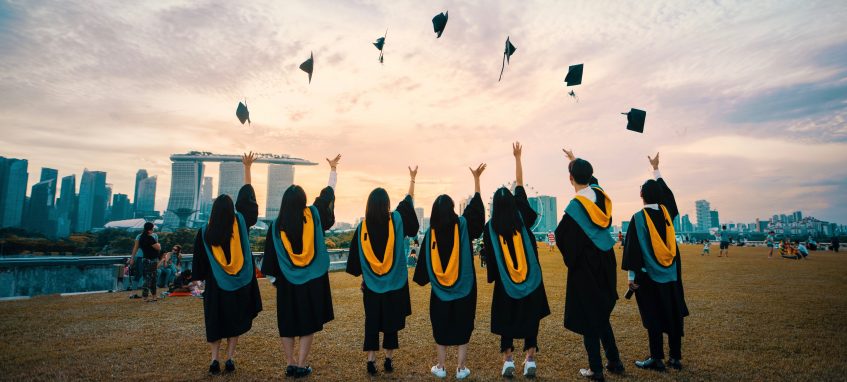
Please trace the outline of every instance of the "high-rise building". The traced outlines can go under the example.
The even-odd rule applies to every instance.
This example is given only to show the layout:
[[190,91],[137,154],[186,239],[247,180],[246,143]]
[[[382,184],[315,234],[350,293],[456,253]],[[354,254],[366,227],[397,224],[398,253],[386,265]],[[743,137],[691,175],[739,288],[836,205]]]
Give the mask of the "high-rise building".
[[792,213],[793,219],[793,221],[798,222],[802,220],[803,219],[803,215],[801,211],[796,211]]
[[200,199],[200,220],[204,221],[208,220],[211,210],[213,202],[213,177],[204,177],[201,188]]
[[244,184],[244,168],[242,162],[221,162],[219,168],[219,182],[217,196],[224,194],[235,200],[240,189]]
[[105,190],[106,209],[109,210],[111,207],[112,198],[113,190],[113,185],[109,183],[106,183]]
[[707,200],[699,200],[695,202],[695,209],[697,222],[696,231],[701,232],[707,232],[712,225],[711,223],[710,204]]
[[135,218],[141,218],[148,216],[157,215],[155,208],[155,202],[157,186],[157,176],[150,177],[146,177],[139,182],[137,188],[137,198],[135,201]]
[[415,211],[418,221],[420,227],[420,231],[423,231],[427,229],[427,227],[424,227],[423,224],[424,212],[425,212],[423,208],[421,207],[417,207],[416,206]]
[[62,178],[60,196],[56,204],[56,236],[61,238],[68,237],[70,233],[74,231],[74,224],[76,220],[75,210],[77,205],[76,194],[76,187],[75,176],[73,174]]
[[30,195],[29,204],[26,215],[23,219],[24,221],[23,227],[29,231],[39,233],[50,236],[54,236],[49,221],[48,221],[52,207],[49,203],[49,198],[51,193],[55,194],[55,185],[54,187],[55,178],[39,182],[32,186]]
[[535,210],[538,215],[538,218],[532,228],[533,232],[541,232],[545,233],[554,231],[558,223],[557,208],[556,197],[542,195],[535,197],[529,197],[528,201],[531,207]]
[[688,214],[687,214],[682,217],[681,222],[681,228],[683,232],[693,232],[694,230],[693,224],[691,223],[690,218]]
[[629,228],[630,221],[622,221],[621,230],[621,231],[625,233],[628,232],[628,228]]
[[111,210],[111,220],[114,221],[123,220],[132,218],[133,211],[129,200],[128,195],[119,193],[113,195]]
[[287,164],[270,164],[268,167],[268,175],[267,194],[265,219],[274,219],[278,216],[282,198],[285,190],[293,184],[294,176],[294,166]]
[[682,232],[681,218],[680,215],[677,214],[677,216],[673,218],[673,222],[674,230],[677,232]]
[[86,168],[81,177],[77,208],[77,216],[75,229],[80,232],[86,232],[94,228],[99,228],[103,226],[105,222],[106,202],[106,173],[99,171],[90,171]]
[[136,174],[134,192],[132,201],[133,205],[133,211],[137,210],[138,197],[139,189],[141,181],[147,178],[148,176],[146,169],[139,169]]
[[189,226],[193,226],[193,223],[196,219],[196,214],[199,209],[199,195],[205,167],[201,161],[174,161],[172,164],[172,173],[170,193],[167,209],[164,214],[164,225],[170,227],[175,227],[179,226],[181,222]]
[[710,210],[710,221],[711,223],[709,228],[720,228],[720,223],[719,214],[717,210]]
[[55,201],[58,183],[58,170],[49,168],[42,167],[40,177],[40,182],[49,180],[53,180],[53,187],[49,190],[48,199],[48,206],[55,206]]
[[0,157],[0,227],[17,227],[21,225],[26,196],[26,188],[28,180],[28,161],[24,159],[20,159]]

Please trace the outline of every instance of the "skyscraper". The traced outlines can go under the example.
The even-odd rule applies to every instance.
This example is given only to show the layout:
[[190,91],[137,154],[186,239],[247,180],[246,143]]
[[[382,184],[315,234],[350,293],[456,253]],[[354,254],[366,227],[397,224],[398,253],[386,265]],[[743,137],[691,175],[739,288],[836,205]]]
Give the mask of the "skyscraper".
[[48,221],[52,207],[49,203],[49,198],[52,192],[54,194],[55,188],[54,183],[56,179],[50,179],[34,184],[31,189],[29,207],[26,214],[23,219],[24,221],[23,227],[29,231],[52,236],[52,230],[49,229],[51,225]]
[[157,187],[157,176],[150,177],[143,178],[138,184],[137,191],[137,198],[135,202],[135,218],[142,218],[146,216],[156,215],[155,210],[155,202]]
[[77,203],[76,196],[76,188],[75,175],[63,176],[61,185],[60,196],[56,204],[56,236],[61,238],[68,237],[70,233],[74,231],[74,225],[76,218],[75,212]]
[[200,220],[204,221],[207,220],[210,214],[213,202],[213,177],[204,177],[201,188],[200,199]]
[[690,220],[690,218],[688,214],[687,214],[682,217],[681,222],[681,228],[683,232],[694,232],[693,225]]
[[25,200],[26,188],[28,180],[28,173],[27,171],[28,161],[20,159],[0,157],[0,227],[17,227],[21,225]]
[[699,232],[707,232],[712,225],[711,223],[710,204],[707,200],[697,200],[695,203],[695,207],[697,223],[696,230]]
[[294,166],[286,164],[270,164],[268,167],[268,175],[267,194],[265,219],[273,219],[277,217],[279,213],[279,209],[283,195],[286,189],[293,184],[294,176]]
[[172,173],[170,193],[167,210],[163,213],[164,217],[164,225],[170,227],[178,227],[182,219],[189,227],[196,218],[196,213],[199,209],[199,196],[205,165],[200,161],[174,161],[172,164]]
[[135,184],[133,197],[132,201],[133,205],[133,210],[135,211],[137,210],[137,206],[139,195],[139,189],[141,181],[147,178],[148,176],[146,169],[139,169],[136,174]]
[[111,211],[111,220],[115,221],[128,219],[132,217],[132,207],[129,200],[128,195],[119,193],[113,195]]
[[104,224],[106,208],[106,173],[99,171],[91,171],[85,169],[81,178],[77,209],[76,231],[81,232],[86,232],[94,228],[102,227]]
[[538,198],[543,211],[540,218],[542,221],[542,226],[544,227],[544,231],[549,232],[555,231],[558,224],[557,207],[557,200],[555,196],[540,195]]
[[720,223],[719,214],[717,210],[710,210],[710,219],[711,223],[710,228],[720,228]]
[[58,170],[49,168],[42,167],[40,177],[40,182],[48,180],[53,180],[53,187],[49,190],[50,192],[48,195],[48,205],[52,207],[55,205],[56,191],[58,184]]
[[425,213],[424,209],[421,207],[416,207],[415,210],[416,215],[419,223],[420,229],[420,231],[424,231],[428,228],[423,226],[423,218],[425,217],[424,213]]
[[244,183],[244,168],[242,162],[221,162],[219,168],[219,185],[217,195],[227,194],[235,201],[238,192]]

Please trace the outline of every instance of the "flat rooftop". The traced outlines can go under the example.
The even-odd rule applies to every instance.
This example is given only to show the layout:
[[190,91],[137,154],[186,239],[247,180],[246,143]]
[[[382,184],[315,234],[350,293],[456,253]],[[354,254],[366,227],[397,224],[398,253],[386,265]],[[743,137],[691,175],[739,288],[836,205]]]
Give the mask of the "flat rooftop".
[[[188,161],[191,162],[241,162],[241,155],[218,154],[207,152],[202,152],[195,151],[184,154],[172,154],[170,157],[171,161],[176,162]],[[283,154],[278,154],[260,153],[255,163],[281,164],[300,165],[317,165],[317,163],[300,158],[296,158]]]

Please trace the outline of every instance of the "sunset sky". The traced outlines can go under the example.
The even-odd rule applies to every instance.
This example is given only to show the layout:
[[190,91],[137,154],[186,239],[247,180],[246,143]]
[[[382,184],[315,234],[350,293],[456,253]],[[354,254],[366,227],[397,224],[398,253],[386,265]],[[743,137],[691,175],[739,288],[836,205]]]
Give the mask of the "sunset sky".
[[[684,213],[693,213],[695,200],[708,199],[724,221],[748,222],[797,209],[823,220],[847,224],[847,4],[842,1],[636,2],[502,1],[200,1],[0,1],[0,156],[28,158],[31,186],[43,167],[58,168],[60,177],[88,169],[107,171],[115,193],[132,194],[135,173],[140,167],[159,177],[156,208],[165,210],[170,187],[170,154],[198,150],[232,154],[249,150],[285,154],[320,162],[321,166],[297,167],[295,181],[313,198],[326,183],[328,167],[323,159],[341,152],[336,208],[337,220],[351,222],[364,213],[366,196],[375,186],[388,188],[394,204],[404,195],[408,182],[407,165],[419,165],[416,202],[429,213],[433,199],[443,192],[460,199],[474,192],[469,166],[489,163],[481,184],[487,201],[497,186],[515,179],[510,141],[523,142],[525,179],[534,193],[558,196],[560,212],[571,195],[563,146],[593,163],[596,175],[613,200],[616,226],[639,208],[638,186],[651,175],[646,156],[661,151],[662,171]],[[648,111],[645,134],[627,131],[623,112],[633,107]],[[562,82],[569,65],[585,63],[583,84],[570,89]],[[262,214],[265,206],[266,166],[255,165],[254,178]],[[498,84],[503,44],[509,35],[517,50]],[[247,97],[253,126],[240,125],[233,113],[240,98]],[[430,21],[435,14],[449,9],[449,20],[443,36],[436,40]],[[298,66],[313,50],[316,71],[310,85]],[[383,66],[372,42],[388,29]],[[217,186],[217,164],[206,165]],[[566,95],[573,88],[580,98],[579,104]]]

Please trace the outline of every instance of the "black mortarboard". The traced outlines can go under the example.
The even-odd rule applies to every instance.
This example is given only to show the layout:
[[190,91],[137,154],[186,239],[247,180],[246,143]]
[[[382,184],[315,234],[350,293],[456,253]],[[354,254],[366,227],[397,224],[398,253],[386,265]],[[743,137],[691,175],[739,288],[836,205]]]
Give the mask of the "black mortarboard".
[[379,58],[379,62],[382,63],[383,61],[383,49],[385,44],[385,40],[387,35],[387,29],[385,35],[385,36],[378,38],[373,44],[380,52]]
[[437,38],[440,38],[446,26],[448,19],[448,12],[443,12],[435,16],[432,20],[434,32],[437,33]]
[[582,80],[583,70],[583,64],[576,65],[570,65],[568,72],[564,81],[567,83],[567,86],[571,86],[580,85]]
[[627,130],[636,131],[634,132],[643,133],[646,116],[646,112],[642,110],[631,108],[630,112],[621,114],[627,115]]
[[308,73],[309,82],[310,84],[313,72],[314,63],[313,54],[313,53],[310,52],[310,58],[303,62],[299,67],[302,70],[307,73]]
[[507,35],[507,39],[505,43],[504,56],[503,63],[501,67],[501,69],[500,78],[498,79],[498,83],[502,78],[503,71],[505,67],[505,66],[509,61],[511,55],[516,51],[516,47],[511,43],[509,38]]
[[251,125],[251,122],[249,116],[249,111],[245,103],[241,102],[239,102],[239,103],[236,110],[236,115],[242,125],[246,122]]

